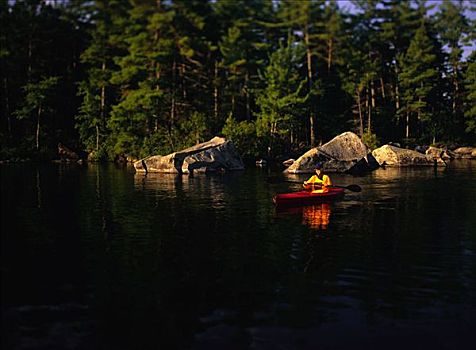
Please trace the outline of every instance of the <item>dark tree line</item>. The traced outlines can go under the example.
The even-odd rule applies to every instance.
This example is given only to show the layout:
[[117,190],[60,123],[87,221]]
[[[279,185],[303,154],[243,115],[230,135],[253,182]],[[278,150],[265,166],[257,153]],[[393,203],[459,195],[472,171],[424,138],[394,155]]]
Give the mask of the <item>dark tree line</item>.
[[476,53],[463,58],[463,47],[475,42],[475,23],[464,14],[469,11],[463,2],[444,0],[434,9],[424,1],[370,0],[353,1],[355,11],[348,13],[333,1],[253,0],[100,0],[50,1],[34,0],[16,1],[0,0],[1,120],[1,158],[53,156],[58,142],[86,151],[95,159],[113,159],[118,156],[140,157],[152,154],[165,154],[221,134],[234,140],[245,156],[272,156],[317,145],[348,129],[357,132],[371,148],[393,140],[409,146],[419,143],[474,144],[476,132]]

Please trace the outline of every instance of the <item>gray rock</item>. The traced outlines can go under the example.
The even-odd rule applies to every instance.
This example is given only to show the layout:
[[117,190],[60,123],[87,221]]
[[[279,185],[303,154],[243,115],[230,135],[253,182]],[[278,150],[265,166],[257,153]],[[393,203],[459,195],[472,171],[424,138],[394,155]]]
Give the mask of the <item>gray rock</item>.
[[459,147],[453,151],[455,158],[462,159],[472,159],[476,158],[476,147]]
[[293,158],[289,159],[288,159],[282,162],[283,165],[287,167],[291,166],[295,161],[295,159],[291,159]]
[[235,148],[231,142],[219,137],[215,137],[208,141],[180,151],[163,156],[158,155],[145,158],[134,163],[136,172],[144,172],[173,173],[178,174],[195,172],[205,172],[227,170],[240,170],[244,169],[243,163]]
[[182,164],[182,173],[190,173],[194,171],[203,172],[230,171],[244,170],[244,165],[233,144],[229,141],[226,141],[222,144],[190,155],[185,158]]
[[[435,161],[433,157],[425,155],[413,150],[405,149],[389,145],[386,145],[374,150],[372,154],[380,165],[393,166],[411,166],[415,165],[424,166],[431,166],[435,165]],[[441,165],[444,166],[445,164],[441,158],[437,161],[437,165]]]
[[371,170],[368,160],[368,148],[357,135],[351,132],[346,132],[337,136],[327,143],[319,147],[313,148],[304,154],[291,164],[285,171],[288,173],[313,173],[317,164],[320,164],[325,172],[354,172],[353,168],[360,162],[358,171]]

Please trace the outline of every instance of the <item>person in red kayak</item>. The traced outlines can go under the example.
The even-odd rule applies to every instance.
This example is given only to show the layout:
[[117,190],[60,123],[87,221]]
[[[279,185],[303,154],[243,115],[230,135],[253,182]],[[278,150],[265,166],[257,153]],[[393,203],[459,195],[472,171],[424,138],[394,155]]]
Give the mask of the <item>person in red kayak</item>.
[[312,193],[324,193],[329,191],[328,185],[329,186],[333,185],[332,184],[330,177],[326,175],[322,172],[322,166],[318,163],[315,170],[316,174],[314,175],[306,181],[304,181],[303,187],[307,190],[312,191]]

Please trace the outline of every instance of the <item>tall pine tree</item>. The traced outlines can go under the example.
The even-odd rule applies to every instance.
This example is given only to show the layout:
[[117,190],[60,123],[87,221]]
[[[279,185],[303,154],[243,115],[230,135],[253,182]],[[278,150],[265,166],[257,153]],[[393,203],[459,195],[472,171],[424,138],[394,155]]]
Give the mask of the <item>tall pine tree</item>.
[[[434,49],[433,45],[428,35],[424,23],[422,23],[404,56],[399,57],[402,64],[402,70],[398,77],[399,83],[402,87],[403,91],[402,98],[402,107],[398,112],[404,115],[406,123],[405,132],[405,138],[419,136],[417,128],[421,127],[423,122],[431,127],[431,134],[436,138],[436,123],[429,103],[431,95],[437,84],[438,77],[438,71],[436,67],[437,57],[433,54]],[[411,130],[413,126],[416,130]]]

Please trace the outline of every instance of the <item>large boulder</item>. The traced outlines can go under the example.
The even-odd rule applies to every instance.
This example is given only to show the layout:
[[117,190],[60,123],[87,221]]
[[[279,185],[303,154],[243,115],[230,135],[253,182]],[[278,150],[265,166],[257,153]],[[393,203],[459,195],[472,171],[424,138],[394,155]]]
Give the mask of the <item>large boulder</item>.
[[140,172],[175,173],[180,174],[184,173],[188,174],[194,171],[201,172],[207,172],[221,170],[240,170],[244,169],[243,163],[232,143],[220,137],[215,137],[208,141],[180,151],[163,156],[151,156],[140,160],[134,163],[135,171]]
[[476,147],[459,147],[453,151],[455,158],[464,159],[472,159],[476,158]]
[[229,141],[226,141],[222,144],[190,155],[185,158],[182,164],[182,173],[190,173],[194,171],[201,172],[227,171],[242,170],[244,169],[244,165],[233,144]]
[[391,166],[411,166],[416,165],[425,166],[440,165],[444,166],[445,164],[441,157],[436,158],[432,156],[420,153],[416,151],[397,147],[390,145],[385,145],[381,147],[374,150],[372,154],[380,165]]
[[327,143],[319,147],[313,148],[304,154],[291,164],[285,171],[288,173],[312,173],[319,163],[325,172],[360,172],[368,170],[372,170],[379,165],[372,160],[372,156],[368,152],[368,148],[357,135],[351,132],[346,132],[337,136]]

